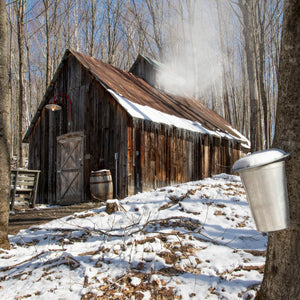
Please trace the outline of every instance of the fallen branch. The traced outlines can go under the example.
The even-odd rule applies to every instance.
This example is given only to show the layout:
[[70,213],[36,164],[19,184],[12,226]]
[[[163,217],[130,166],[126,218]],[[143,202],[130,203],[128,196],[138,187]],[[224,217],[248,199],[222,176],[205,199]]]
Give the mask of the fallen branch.
[[44,254],[51,252],[58,251],[64,251],[67,249],[63,249],[63,248],[61,249],[50,249],[47,251],[43,251],[40,253],[26,260],[10,266],[0,268],[0,272],[4,272],[12,269],[16,267],[20,266],[33,260],[39,257]]
[[42,251],[42,252],[26,260],[11,266],[4,267],[0,268],[0,272],[4,272],[12,269],[16,267],[26,263],[32,260],[37,258],[42,255],[50,251]]

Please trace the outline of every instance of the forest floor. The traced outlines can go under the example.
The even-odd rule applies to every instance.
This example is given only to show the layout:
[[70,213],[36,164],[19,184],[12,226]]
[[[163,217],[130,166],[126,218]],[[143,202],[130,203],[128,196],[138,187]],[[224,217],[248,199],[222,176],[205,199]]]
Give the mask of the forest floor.
[[[93,299],[109,300],[113,299],[142,300],[175,300],[208,299],[249,300],[254,299],[263,277],[266,251],[267,235],[257,231],[251,215],[245,192],[239,177],[225,174],[220,174],[202,180],[160,188],[118,200],[109,200],[105,203],[97,203],[57,207],[41,205],[33,209],[20,208],[10,215],[10,232],[16,229],[17,234],[9,234],[11,250],[0,250],[0,299],[19,300],[28,298],[41,300],[56,299],[88,300]],[[111,205],[115,210],[107,210]]]

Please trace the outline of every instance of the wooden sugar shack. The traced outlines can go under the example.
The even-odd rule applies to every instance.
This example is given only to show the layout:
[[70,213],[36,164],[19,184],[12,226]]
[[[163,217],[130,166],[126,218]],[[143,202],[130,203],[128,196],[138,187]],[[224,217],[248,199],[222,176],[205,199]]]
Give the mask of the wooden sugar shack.
[[[37,203],[60,204],[69,204],[90,201],[90,172],[103,169],[110,170],[113,184],[114,196],[120,198],[155,188],[203,178],[218,173],[230,172],[233,162],[243,155],[247,140],[220,116],[194,99],[170,95],[155,87],[155,73],[159,67],[154,61],[139,55],[130,72],[120,70],[96,59],[68,49],[64,55],[56,73],[24,137],[24,142],[29,143],[29,169],[42,170],[37,197]],[[61,111],[53,111],[46,109],[46,105],[59,102]]]

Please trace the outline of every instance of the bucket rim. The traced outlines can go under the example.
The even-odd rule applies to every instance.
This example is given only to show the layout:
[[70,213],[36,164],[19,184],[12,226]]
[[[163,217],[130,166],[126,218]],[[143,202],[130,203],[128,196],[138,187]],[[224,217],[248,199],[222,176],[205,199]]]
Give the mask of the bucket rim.
[[283,161],[286,157],[290,156],[290,153],[286,153],[282,155],[282,156],[272,160],[265,163],[262,163],[251,166],[238,168],[234,168],[234,166],[233,164],[232,171],[234,172],[238,172],[251,169],[258,168],[274,163],[279,161]]

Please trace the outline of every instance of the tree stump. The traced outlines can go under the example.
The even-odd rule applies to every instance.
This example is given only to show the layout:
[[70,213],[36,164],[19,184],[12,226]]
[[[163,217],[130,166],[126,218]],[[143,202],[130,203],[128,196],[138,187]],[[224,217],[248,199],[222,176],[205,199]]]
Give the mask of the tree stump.
[[105,210],[108,215],[109,213],[109,215],[117,211],[118,211],[118,205],[117,200],[112,200],[114,201],[107,201],[106,208],[106,210]]

